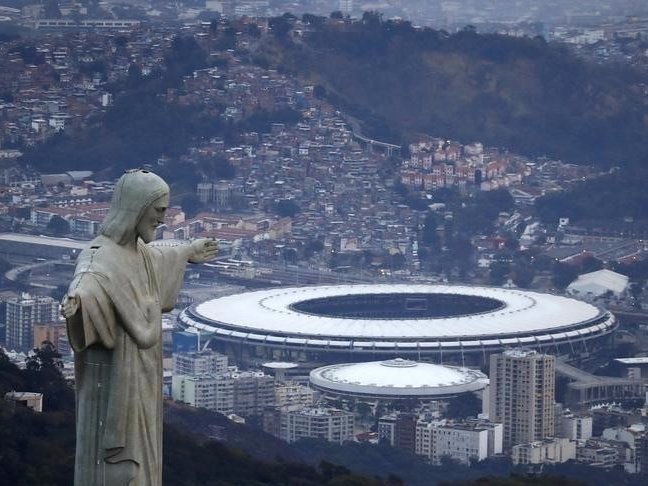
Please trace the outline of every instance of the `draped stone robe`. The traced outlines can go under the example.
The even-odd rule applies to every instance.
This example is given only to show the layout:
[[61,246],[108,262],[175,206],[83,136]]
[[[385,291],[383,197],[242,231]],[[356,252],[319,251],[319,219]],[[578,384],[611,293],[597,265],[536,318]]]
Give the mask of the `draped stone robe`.
[[160,486],[162,475],[162,345],[161,312],[172,310],[181,286],[186,264],[186,256],[181,247],[150,247],[139,240],[136,249],[120,245],[100,235],[79,257],[75,274],[68,293],[80,296],[80,310],[68,320],[68,336],[75,353],[75,374],[77,398],[77,441],[75,471],[75,486]]

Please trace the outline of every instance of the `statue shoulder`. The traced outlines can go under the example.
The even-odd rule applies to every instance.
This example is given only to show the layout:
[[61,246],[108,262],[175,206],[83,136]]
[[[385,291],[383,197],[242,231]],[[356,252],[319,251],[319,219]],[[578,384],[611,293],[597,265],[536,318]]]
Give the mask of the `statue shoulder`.
[[108,238],[100,236],[95,239],[78,255],[75,274],[86,273],[95,273],[102,274],[114,272],[115,268],[119,267],[125,256],[125,250],[119,245]]

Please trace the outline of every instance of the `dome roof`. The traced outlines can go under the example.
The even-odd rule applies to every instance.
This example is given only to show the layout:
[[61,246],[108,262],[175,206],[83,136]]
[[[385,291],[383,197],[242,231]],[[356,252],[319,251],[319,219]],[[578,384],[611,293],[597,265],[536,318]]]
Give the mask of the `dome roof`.
[[434,398],[479,390],[488,384],[488,377],[478,370],[417,362],[400,358],[390,360],[371,362],[338,364],[317,368],[310,373],[310,382],[321,391],[360,396],[388,397],[392,398],[405,397]]

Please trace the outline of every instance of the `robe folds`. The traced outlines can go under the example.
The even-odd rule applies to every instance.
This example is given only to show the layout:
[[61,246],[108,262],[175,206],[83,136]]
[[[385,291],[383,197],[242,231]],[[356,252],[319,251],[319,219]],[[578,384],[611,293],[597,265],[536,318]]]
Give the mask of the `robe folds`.
[[139,240],[137,250],[120,245],[105,237],[99,236],[79,255],[75,274],[68,293],[80,297],[80,310],[72,317],[67,319],[68,337],[75,354],[75,376],[77,400],[77,441],[75,471],[75,486],[160,486],[162,482],[162,346],[161,313],[172,309],[179,293],[187,261],[182,247],[150,247]]

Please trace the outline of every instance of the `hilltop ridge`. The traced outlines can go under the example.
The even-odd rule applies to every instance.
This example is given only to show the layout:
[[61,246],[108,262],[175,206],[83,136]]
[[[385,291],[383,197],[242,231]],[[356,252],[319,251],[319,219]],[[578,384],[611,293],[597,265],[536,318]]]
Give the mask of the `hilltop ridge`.
[[466,143],[477,140],[528,155],[545,155],[578,163],[631,166],[644,163],[648,156],[648,92],[646,76],[625,66],[603,66],[591,64],[577,58],[561,46],[546,43],[543,38],[517,38],[493,34],[481,35],[469,28],[454,34],[427,28],[416,28],[406,21],[382,21],[380,15],[368,12],[359,22],[306,17],[308,29],[290,36],[277,27],[294,21],[286,15],[273,22],[274,42],[266,42],[255,54],[257,61],[304,76],[320,86],[320,92],[364,121],[369,135],[397,143],[404,143],[421,134],[459,139]]

